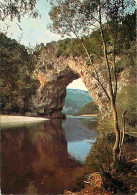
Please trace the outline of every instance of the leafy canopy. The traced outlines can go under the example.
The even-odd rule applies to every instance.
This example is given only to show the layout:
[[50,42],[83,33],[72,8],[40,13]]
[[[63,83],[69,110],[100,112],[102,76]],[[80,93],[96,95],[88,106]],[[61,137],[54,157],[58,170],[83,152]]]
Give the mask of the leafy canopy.
[[97,1],[91,0],[57,0],[55,1],[51,1],[51,3],[52,7],[50,12],[49,13],[52,23],[50,27],[54,32],[59,33],[63,35],[65,34],[68,35],[75,34],[76,37],[80,37],[87,34],[91,33],[93,27],[99,28],[98,22],[99,24],[100,19],[99,12],[101,8],[102,19],[103,17],[103,23],[104,23],[108,22],[109,26],[109,29],[111,26],[111,30],[116,31],[118,23],[120,23],[122,18],[126,16],[126,14],[133,13],[135,9],[135,1],[133,0],[121,0],[123,1],[115,0],[95,0]]
[[39,13],[36,7],[36,2],[37,4],[38,0],[3,0],[5,1],[0,1],[0,20],[6,20],[9,16],[12,21],[15,18],[17,18],[20,23],[21,18],[25,15],[28,14],[32,17],[38,17]]
[[0,69],[1,75],[0,79],[1,89],[1,106],[2,112],[12,112],[16,111],[19,112],[24,112],[28,109],[28,105],[30,100],[31,95],[35,93],[36,83],[33,77],[33,71],[35,67],[35,59],[33,55],[28,53],[26,48],[22,45],[20,44],[16,41],[6,37],[3,33],[0,33],[0,37],[1,41],[0,45],[1,47],[1,64]]

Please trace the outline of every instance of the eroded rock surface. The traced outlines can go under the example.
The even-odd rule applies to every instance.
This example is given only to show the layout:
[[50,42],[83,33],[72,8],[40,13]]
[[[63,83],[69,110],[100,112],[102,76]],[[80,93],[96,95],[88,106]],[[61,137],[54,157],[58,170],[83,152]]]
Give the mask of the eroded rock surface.
[[[105,94],[97,81],[93,77],[90,73],[92,72],[92,67],[85,64],[86,60],[79,57],[73,58],[75,57],[62,57],[56,58],[56,48],[52,46],[53,47],[46,47],[42,48],[38,54],[36,55],[37,61],[35,72],[35,76],[39,82],[36,94],[33,98],[33,111],[38,115],[42,115],[46,117],[57,118],[62,118],[61,110],[62,110],[64,105],[66,94],[66,88],[68,84],[72,82],[72,81],[81,77],[85,85],[89,91],[89,93],[95,102],[99,107],[100,111],[102,112],[104,116],[108,114],[109,106],[107,98]],[[102,83],[103,81],[104,88],[108,91],[107,81],[104,80],[103,74],[107,74],[103,70],[104,64],[98,65],[100,64],[95,64],[97,71],[99,70],[99,76]]]

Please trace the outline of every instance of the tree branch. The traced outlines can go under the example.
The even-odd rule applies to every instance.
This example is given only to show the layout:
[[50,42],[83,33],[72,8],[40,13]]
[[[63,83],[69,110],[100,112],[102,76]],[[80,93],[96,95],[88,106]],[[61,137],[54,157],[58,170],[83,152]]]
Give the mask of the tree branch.
[[[90,54],[89,53],[83,41],[82,40],[77,34],[74,27],[73,28],[73,24],[69,22],[71,21],[67,20],[66,21],[70,27],[71,30],[78,40],[79,40],[83,47],[86,53],[92,67],[93,67],[96,77],[90,72],[89,73],[89,69],[88,71],[87,68],[84,66],[88,72],[89,74],[97,80],[105,94],[109,101],[110,99],[109,94],[107,92],[100,80],[99,77],[98,73],[96,69],[91,60]],[[92,15],[93,18],[98,22],[100,21],[98,20]],[[66,5],[65,7],[68,9],[69,9]],[[63,4],[62,6],[64,6]]]
[[100,23],[99,22],[100,26],[100,31],[103,43],[104,49],[104,56],[106,61],[106,65],[108,70],[108,76],[109,82],[108,81],[109,84],[109,88],[110,94],[111,100],[112,98],[114,102],[114,96],[113,91],[112,80],[110,66],[108,58],[107,47],[105,39],[103,30],[102,25],[101,8],[100,7],[99,13]]
[[88,73],[97,81],[98,81],[98,82],[100,85],[102,89],[109,101],[110,101],[110,98],[106,90],[100,80],[99,77],[95,77],[95,75],[89,71],[85,65],[83,64],[82,64]]
[[113,54],[114,66],[114,70],[115,84],[114,93],[114,97],[116,100],[117,90],[117,81],[118,83],[117,76],[117,70],[116,65],[116,61],[115,57],[116,59],[115,52],[115,42],[114,44],[114,49]]

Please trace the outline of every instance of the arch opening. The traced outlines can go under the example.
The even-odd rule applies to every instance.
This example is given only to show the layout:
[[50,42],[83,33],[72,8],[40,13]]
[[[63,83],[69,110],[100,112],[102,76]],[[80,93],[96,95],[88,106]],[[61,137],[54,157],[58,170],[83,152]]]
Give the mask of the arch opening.
[[80,78],[76,80],[71,81],[73,82],[69,84],[66,89],[67,94],[66,94],[64,107],[63,108],[62,113],[66,115],[79,115],[81,108],[88,103],[91,103],[93,101],[90,95],[89,94],[88,90],[83,82],[81,78]]

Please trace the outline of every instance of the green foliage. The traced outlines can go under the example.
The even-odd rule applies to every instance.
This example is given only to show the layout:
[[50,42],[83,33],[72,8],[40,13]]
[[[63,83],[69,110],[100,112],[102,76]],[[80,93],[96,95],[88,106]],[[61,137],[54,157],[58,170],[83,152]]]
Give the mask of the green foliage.
[[[49,15],[51,19],[52,23],[50,27],[51,31],[58,33],[62,35],[75,35],[76,38],[75,41],[70,41],[67,39],[61,42],[60,48],[57,52],[57,56],[64,55],[68,56],[68,55],[72,54],[73,56],[78,55],[78,56],[82,53],[86,54],[82,47],[82,42],[84,43],[89,54],[94,54],[98,57],[103,55],[101,36],[100,32],[99,27],[97,27],[96,23],[100,24],[99,11],[98,7],[101,7],[102,14],[104,18],[106,18],[105,24],[101,22],[106,43],[107,43],[108,48],[113,46],[115,43],[115,50],[116,54],[122,53],[123,49],[128,49],[131,41],[135,41],[136,37],[136,25],[135,0],[117,1],[118,0],[112,1],[98,1],[92,2],[86,0],[82,2],[79,0],[72,1],[64,0],[62,1],[58,0],[55,2],[51,1],[52,6]],[[90,37],[91,31],[91,25],[95,30]],[[76,43],[81,46],[75,46],[75,43]],[[113,49],[111,49],[112,54]]]
[[5,35],[1,33],[0,35],[1,45],[1,64],[0,68],[1,76],[0,80],[1,86],[1,106],[2,112],[22,112],[24,113],[28,108],[28,103],[30,99],[30,96],[35,93],[36,83],[32,76],[32,73],[35,67],[35,65],[34,67],[35,61],[33,55],[29,54],[23,45],[21,45],[16,41],[6,37]]
[[4,20],[3,21],[7,19],[9,17],[12,21],[15,18],[17,18],[20,23],[21,18],[26,14],[29,14],[29,16],[37,18],[39,14],[37,8],[36,10],[36,6],[37,0],[13,0],[11,1],[1,1],[0,4],[0,20]]
[[[118,93],[117,98],[117,109],[119,121],[119,125],[121,130],[123,130],[123,114],[126,109],[126,121],[125,119],[126,125],[126,133],[130,133],[134,135],[137,135],[137,87],[135,83],[133,85],[133,82],[131,86],[131,84],[127,86],[123,87],[120,93]],[[109,133],[113,132],[113,119],[111,115],[109,118],[107,118],[103,119],[99,118],[98,125],[98,130],[101,136],[103,134],[107,135]]]
[[[136,14],[134,13],[128,15],[122,19],[122,24],[121,24],[117,27],[118,33],[117,37],[118,35],[116,46],[116,53],[119,55],[123,55],[125,54],[128,59],[130,54],[130,58],[133,56],[130,50],[132,46],[132,42],[135,41],[136,37],[135,30],[135,18]],[[81,56],[85,57],[86,55],[85,51],[84,50],[80,41],[76,38],[71,39],[67,38],[68,39],[61,40],[57,42],[57,46],[56,57],[64,56],[68,57],[69,56],[77,57],[75,56]],[[94,60],[98,60],[101,57],[103,57],[103,47],[100,35],[100,31],[99,30],[95,30],[89,35],[91,36],[83,36],[82,39],[86,47],[88,52],[92,55]],[[104,26],[104,32],[108,46],[111,48],[113,47],[113,37],[111,33],[107,23]],[[117,62],[117,71],[120,72],[123,70],[123,65],[121,62]],[[109,53],[112,53],[112,49],[108,49]]]
[[99,109],[97,105],[93,102],[90,102],[86,104],[82,106],[82,107],[78,113],[79,115],[86,114],[97,114],[99,111]]
[[[57,42],[57,46],[56,57],[65,56],[67,57],[70,56],[76,57],[77,56],[85,57],[86,55],[86,54],[80,42],[76,37],[76,39],[72,38],[73,39],[66,38],[68,39],[61,40]],[[83,41],[84,41],[87,48],[88,48],[88,52],[93,55],[94,58],[98,58],[103,55],[102,43],[100,39],[99,31],[93,31],[93,33],[89,36],[91,37],[83,37]]]
[[105,171],[109,171],[111,166],[112,160],[112,143],[109,143],[107,139],[107,136],[102,135],[104,136],[99,136],[93,146],[87,158],[85,163],[84,168],[88,170],[88,172],[92,170],[97,171],[101,171],[99,172]]
[[[116,194],[121,194],[122,191],[125,195],[126,194],[136,191],[134,182],[136,178],[137,173],[135,164],[130,162],[129,160],[129,153],[127,152],[134,153],[133,149],[131,150],[132,146],[136,151],[136,139],[135,139],[131,136],[127,136],[127,139],[124,143],[124,147],[123,145],[121,159],[113,164],[112,155],[112,150],[115,138],[115,134],[110,134],[106,136],[105,135],[99,136],[93,146],[86,160],[84,167],[84,171],[87,173],[96,171],[100,173],[102,177],[103,181],[103,186],[105,189],[110,191]],[[128,141],[130,139],[133,141]],[[131,160],[133,158],[131,157],[130,157]]]
[[85,37],[84,42],[85,40],[85,44],[89,53],[89,54],[93,54],[94,56],[94,58],[98,58],[103,56],[103,48],[102,41],[100,36],[100,32],[99,30],[95,30],[91,33],[90,37]]
[[80,54],[82,54],[83,49],[80,44],[78,40],[76,39],[72,39],[66,38],[68,39],[58,41],[57,44],[57,48],[56,57],[65,56],[69,56],[71,55],[75,57],[76,56],[80,56]]
[[136,84],[131,84],[133,85],[129,85],[123,88],[120,94],[118,94],[117,100],[118,104],[117,102],[117,108],[119,116],[119,119],[122,127],[123,120],[122,117],[122,115],[125,110],[127,111],[126,116],[126,129],[127,131],[131,131],[131,129],[132,129],[136,130],[135,129],[137,126],[137,88]]
[[[117,33],[116,50],[116,54],[120,54],[118,53],[122,54],[120,55],[127,54],[133,42],[135,42],[136,38],[136,10],[134,13],[130,14],[130,13],[126,15],[126,16],[121,19],[121,24],[118,25],[117,30],[118,32]],[[110,33],[110,37],[112,40],[112,36]]]
[[121,43],[123,40],[123,45],[127,48],[128,48],[131,42],[136,40],[136,24],[135,26],[136,22],[136,9],[135,12],[133,14],[129,14],[125,16],[127,17],[123,17],[121,28],[120,31],[121,29],[122,36],[119,38],[122,38]]
[[88,91],[86,91],[75,89],[67,89],[67,95],[65,99],[65,104],[63,109],[63,113],[68,114],[77,114],[82,106],[88,102],[91,102],[92,100],[93,99],[89,96]]

